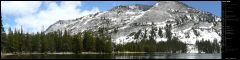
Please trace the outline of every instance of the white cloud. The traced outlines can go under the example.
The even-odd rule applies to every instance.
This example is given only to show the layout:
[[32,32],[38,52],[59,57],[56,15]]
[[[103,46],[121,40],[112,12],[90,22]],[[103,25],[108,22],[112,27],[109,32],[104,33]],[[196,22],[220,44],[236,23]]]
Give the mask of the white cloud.
[[66,2],[61,2],[61,7],[64,8],[70,9],[75,8],[79,6],[81,6],[81,2],[69,1],[64,1]]
[[15,16],[22,16],[26,15],[31,14],[37,11],[41,4],[41,2],[37,1],[1,1],[1,11],[4,15]]
[[8,24],[4,24],[3,27],[8,27],[3,30],[7,33],[8,33],[8,28],[11,26]]
[[[41,5],[47,9],[42,9],[38,12],[35,11],[34,13],[30,12],[29,13],[29,14],[24,15],[26,16],[20,17],[15,19],[16,25],[15,27],[19,27],[21,26],[26,30],[28,30],[28,32],[37,32],[41,31],[41,30],[44,25],[44,29],[48,28],[48,26],[54,23],[59,20],[68,20],[78,18],[82,16],[94,13],[99,12],[99,9],[98,8],[94,8],[91,10],[82,10],[79,8],[77,8],[81,6],[81,2],[71,1],[66,1],[60,2],[60,4],[55,3],[57,2],[48,1],[42,2],[43,5]],[[36,8],[32,10],[38,9],[38,11],[40,7]],[[26,10],[25,12],[27,12]]]

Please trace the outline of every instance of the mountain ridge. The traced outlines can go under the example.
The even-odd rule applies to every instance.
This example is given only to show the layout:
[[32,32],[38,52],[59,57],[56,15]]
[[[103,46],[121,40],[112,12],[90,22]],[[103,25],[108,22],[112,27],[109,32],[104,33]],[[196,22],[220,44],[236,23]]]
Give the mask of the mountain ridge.
[[[135,5],[121,6],[120,5],[121,9],[118,9],[119,6],[115,7],[112,9],[106,12],[100,12],[81,17],[73,20],[68,20],[66,21],[60,20],[53,24],[49,26],[45,32],[47,33],[59,30],[64,31],[64,30],[68,30],[73,34],[75,34],[79,32],[83,32],[85,30],[91,30],[96,31],[100,28],[108,28],[109,34],[111,34],[114,43],[118,44],[122,44],[127,43],[133,41],[138,41],[135,39],[133,39],[133,36],[129,36],[130,33],[139,31],[144,32],[143,29],[144,30],[150,31],[152,27],[165,29],[163,28],[167,27],[165,26],[170,24],[172,26],[171,31],[173,34],[172,36],[178,37],[183,42],[191,44],[195,44],[196,41],[204,39],[204,40],[208,40],[212,41],[217,39],[219,43],[221,40],[221,21],[220,17],[218,17],[208,12],[198,10],[187,5],[181,2],[167,1],[160,1],[154,5],[149,8],[149,6],[141,5],[148,9],[142,9],[140,8],[136,9],[136,6],[142,6],[140,5]],[[156,39],[157,42],[162,41],[166,41],[167,39],[165,36],[161,38],[162,37],[157,36]],[[193,53],[197,50],[193,48],[189,48],[188,52]],[[135,6],[135,8],[131,9],[130,8],[129,6]],[[166,35],[166,30],[162,30],[164,35],[165,33]],[[119,32],[114,32],[114,30],[116,30]],[[149,36],[149,33],[146,34]],[[121,11],[123,12],[118,12]]]

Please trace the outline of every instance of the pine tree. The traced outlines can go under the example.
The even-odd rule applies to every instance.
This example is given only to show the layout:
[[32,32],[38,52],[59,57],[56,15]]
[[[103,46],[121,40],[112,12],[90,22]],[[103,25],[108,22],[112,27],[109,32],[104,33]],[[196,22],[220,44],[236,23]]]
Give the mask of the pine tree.
[[22,50],[20,51],[24,52],[28,52],[28,50],[29,48],[28,49],[29,43],[26,42],[28,42],[28,38],[29,38],[26,33],[25,35],[24,33],[21,25],[20,34],[20,39],[19,39],[21,43],[21,46]]
[[40,44],[41,49],[40,47],[41,50],[40,51],[41,53],[45,53],[47,49],[47,44],[46,46],[45,41],[44,37],[45,39],[45,34],[42,32],[40,32],[40,38],[39,36]]
[[38,31],[34,36],[33,42],[32,46],[33,44],[32,48],[34,49],[31,51],[36,52],[41,52],[41,47],[42,49],[41,45],[42,47],[41,42],[41,35]]
[[151,29],[149,38],[150,40],[154,40],[155,42],[156,33],[155,32],[155,28],[153,26],[152,29]]
[[26,44],[25,41],[26,40],[24,34],[22,27],[23,26],[21,26],[19,34],[19,40],[18,38],[19,42],[18,41],[19,45],[20,49],[21,47],[20,52],[23,52],[24,51],[26,47],[25,44]]
[[95,42],[94,37],[92,33],[93,32],[87,31],[85,32],[84,32],[83,45],[85,51],[95,51]]
[[118,31],[118,27],[115,27],[113,31],[115,33],[119,32]]
[[71,48],[71,43],[70,42],[71,38],[67,30],[64,31],[63,40],[63,49],[64,47],[63,51],[68,52],[66,51],[70,51],[72,47]]
[[168,40],[171,40],[172,36],[171,28],[171,24],[168,25],[168,23],[165,28],[166,34],[166,36]]
[[143,36],[143,40],[146,40],[147,38],[147,30],[145,28]]
[[83,47],[82,43],[83,45],[82,40],[81,33],[79,33],[75,35],[74,34],[72,43],[73,45],[73,52],[77,54],[82,52],[83,51]]
[[103,52],[105,48],[104,49],[105,43],[104,45],[105,36],[104,38],[103,34],[99,33],[102,34],[96,37],[96,43],[97,41],[96,46],[96,51],[99,52]]
[[13,41],[13,34],[14,36],[13,32],[9,26],[8,30],[7,41],[8,43],[6,49],[7,49],[6,52],[14,52]]
[[53,40],[57,38],[57,34],[56,36],[55,32],[51,32],[49,33],[48,33],[46,37],[47,37],[47,40],[49,44],[48,43],[49,47],[49,51],[52,52],[56,51],[55,48],[56,43],[55,45],[56,42]]
[[14,39],[12,40],[14,40],[13,44],[14,42],[13,47],[15,47],[14,50],[16,52],[21,52],[22,48],[21,47],[21,40],[20,42],[21,38],[19,34],[21,33],[15,28],[14,33]]
[[186,52],[187,48],[186,49],[186,44],[180,41],[179,40],[177,37],[173,37],[169,44],[170,44],[170,49],[174,52],[181,51],[182,52]]
[[134,39],[138,39],[140,35],[142,30],[141,29],[135,34],[134,35]]
[[220,53],[220,46],[217,41],[215,38],[212,44],[214,52],[219,53]]
[[2,18],[1,16],[1,52],[4,52],[6,50],[7,42],[6,38],[6,34],[4,30]]
[[199,36],[201,34],[199,33],[198,33],[196,29],[192,28],[193,31],[196,36]]
[[54,40],[55,44],[55,48],[56,52],[62,52],[62,37],[61,39],[62,35],[62,32],[60,30],[56,30],[58,31],[54,32],[54,35],[56,35]]
[[[212,43],[208,40],[205,40],[204,42],[203,38],[201,41],[197,41],[196,44],[197,47],[199,52],[212,53],[215,51],[218,52],[218,50],[220,50],[217,45],[217,41],[215,40],[216,41]],[[218,48],[217,49],[217,50],[214,49]],[[216,45],[215,46],[215,44],[216,44]]]
[[163,37],[162,30],[159,26],[159,28],[158,35],[162,38]]
[[112,53],[113,47],[112,49],[112,45],[111,36],[108,36],[107,34],[107,38],[105,46],[106,47],[105,50],[106,48],[105,52],[110,53]]
[[23,45],[24,43],[23,51],[26,52],[30,52],[31,47],[30,49],[31,46],[30,43],[31,43],[30,40],[31,42],[30,38],[29,33],[25,33],[27,34],[24,34]]

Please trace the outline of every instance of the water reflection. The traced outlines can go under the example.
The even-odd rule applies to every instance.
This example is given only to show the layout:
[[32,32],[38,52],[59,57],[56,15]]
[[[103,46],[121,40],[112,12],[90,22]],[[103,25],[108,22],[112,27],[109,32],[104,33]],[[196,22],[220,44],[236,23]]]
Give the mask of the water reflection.
[[120,53],[118,54],[44,54],[46,55],[42,54],[26,55],[15,55],[1,56],[1,59],[221,59],[221,55],[220,53],[218,54],[203,54],[187,53],[180,53],[182,54],[176,53]]

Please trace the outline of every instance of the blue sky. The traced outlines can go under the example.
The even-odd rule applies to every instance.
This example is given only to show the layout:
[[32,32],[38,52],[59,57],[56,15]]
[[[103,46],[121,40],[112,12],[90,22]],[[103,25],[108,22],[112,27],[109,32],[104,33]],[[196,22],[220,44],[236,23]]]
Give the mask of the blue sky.
[[90,9],[94,7],[101,7],[99,9],[101,10],[99,11],[104,11],[109,10],[115,6],[124,5],[140,4],[150,5],[153,5],[157,2],[153,1],[83,1],[83,6],[80,8],[86,9]]
[[[87,15],[93,13],[95,13],[101,11],[105,11],[109,10],[115,6],[122,5],[141,4],[149,5],[153,5],[158,2],[154,1],[89,1],[75,2],[77,1],[71,2],[54,1],[48,2],[37,1],[27,2],[14,2],[10,1],[6,2],[7,1],[2,2],[1,0],[1,14],[3,18],[3,24],[5,28],[5,31],[7,31],[6,28],[11,27],[12,29],[21,27],[22,26],[25,31],[30,32],[35,32],[40,31],[45,29],[50,25],[61,19],[65,19],[67,20],[77,18],[81,16]],[[200,10],[209,12],[215,14],[213,15],[221,16],[221,1],[180,1],[194,8],[196,8]],[[46,28],[42,28],[42,26],[44,27]]]
[[[124,5],[139,4],[153,5],[158,2],[154,1],[84,1],[83,4],[84,5],[80,8],[86,9],[90,9],[94,7],[102,7],[98,9],[100,9],[100,11],[105,11],[110,9],[115,6],[120,5]],[[221,1],[180,1],[192,7],[205,11],[210,12],[218,16],[221,16]]]
[[220,17],[221,17],[221,8],[222,4],[221,6],[221,1],[180,1],[192,7],[200,10],[209,12]]

